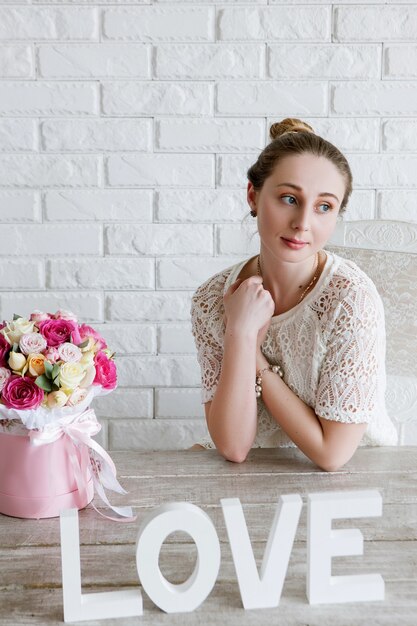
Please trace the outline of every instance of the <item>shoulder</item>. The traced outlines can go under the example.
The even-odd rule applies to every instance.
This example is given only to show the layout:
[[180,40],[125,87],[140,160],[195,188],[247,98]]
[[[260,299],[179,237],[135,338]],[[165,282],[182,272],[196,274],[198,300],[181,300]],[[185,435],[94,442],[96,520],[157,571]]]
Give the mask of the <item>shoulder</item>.
[[236,272],[241,265],[241,262],[225,269],[212,276],[199,286],[194,293],[192,297],[192,313],[201,315],[202,316],[209,316],[217,309],[219,309],[223,302],[223,296],[226,284],[231,277],[236,274]]
[[335,301],[340,302],[352,299],[356,301],[361,298],[379,305],[382,301],[373,281],[354,261],[347,259],[333,253],[333,263],[326,286],[329,293]]

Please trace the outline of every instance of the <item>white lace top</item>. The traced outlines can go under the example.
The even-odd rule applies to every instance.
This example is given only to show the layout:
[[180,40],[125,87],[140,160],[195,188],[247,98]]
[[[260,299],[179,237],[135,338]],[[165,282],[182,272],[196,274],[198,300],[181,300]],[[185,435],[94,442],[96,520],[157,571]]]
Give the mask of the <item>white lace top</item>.
[[[273,317],[262,350],[270,364],[280,364],[284,371],[284,382],[322,418],[347,423],[368,423],[361,445],[396,445],[397,432],[387,413],[385,403],[385,325],[382,301],[371,279],[353,262],[326,251],[327,261],[315,288],[296,306],[284,313]],[[192,328],[197,348],[202,380],[202,402],[206,403],[213,398],[221,370],[225,328],[223,320],[223,294],[236,279],[247,260],[213,276],[198,288],[192,299]],[[258,404],[258,426],[254,447],[295,446],[291,440],[270,415],[260,398]],[[215,447],[209,437],[200,443],[206,447]]]

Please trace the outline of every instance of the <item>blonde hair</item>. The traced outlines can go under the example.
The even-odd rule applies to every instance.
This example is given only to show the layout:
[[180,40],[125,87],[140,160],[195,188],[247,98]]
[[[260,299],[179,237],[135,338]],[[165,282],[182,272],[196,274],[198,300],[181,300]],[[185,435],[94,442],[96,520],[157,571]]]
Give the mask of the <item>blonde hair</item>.
[[255,189],[259,191],[279,161],[288,156],[307,153],[326,158],[338,169],[345,181],[345,192],[340,209],[340,213],[344,212],[352,191],[352,175],[350,167],[346,158],[338,148],[315,133],[310,125],[297,118],[286,118],[281,121],[273,124],[270,128],[270,135],[271,141],[259,155],[256,162],[250,167],[247,173],[248,180],[252,183]]

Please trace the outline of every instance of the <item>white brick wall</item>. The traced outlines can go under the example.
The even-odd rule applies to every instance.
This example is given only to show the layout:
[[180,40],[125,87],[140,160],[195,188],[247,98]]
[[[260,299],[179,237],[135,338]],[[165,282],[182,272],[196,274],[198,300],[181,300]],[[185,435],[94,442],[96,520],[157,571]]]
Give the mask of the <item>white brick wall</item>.
[[[354,171],[355,189],[346,215],[347,227],[334,237],[346,242],[352,229],[363,247],[385,246],[365,239],[373,220],[401,221],[399,233],[415,253],[417,184],[417,1],[407,0],[198,0],[2,0],[0,10],[0,317],[37,309],[71,308],[101,330],[118,356],[121,389],[97,402],[97,410],[105,426],[103,440],[109,447],[171,448],[189,445],[205,431],[203,411],[199,401],[199,376],[189,318],[190,297],[197,285],[217,271],[257,251],[258,243],[245,199],[246,171],[266,142],[270,123],[285,116],[299,116],[346,152]],[[403,441],[415,437],[412,427],[403,431]]]

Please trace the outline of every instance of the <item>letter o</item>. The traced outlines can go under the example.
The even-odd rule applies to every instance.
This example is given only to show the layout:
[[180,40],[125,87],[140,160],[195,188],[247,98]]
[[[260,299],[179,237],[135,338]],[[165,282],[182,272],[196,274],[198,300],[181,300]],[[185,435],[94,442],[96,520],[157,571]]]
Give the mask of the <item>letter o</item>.
[[[200,508],[190,503],[182,502],[175,502],[160,506],[151,513],[144,521],[139,530],[136,547],[136,556],[137,572],[143,588],[151,599],[159,608],[168,613],[185,612],[191,612],[204,602],[214,586],[218,575],[220,564],[220,545],[214,525],[208,515]],[[180,584],[172,584],[163,575],[159,567],[159,556],[162,545],[169,534],[177,531],[182,531],[190,535],[196,545],[197,551],[197,561],[193,572],[187,580]]]

